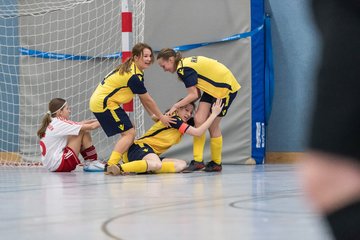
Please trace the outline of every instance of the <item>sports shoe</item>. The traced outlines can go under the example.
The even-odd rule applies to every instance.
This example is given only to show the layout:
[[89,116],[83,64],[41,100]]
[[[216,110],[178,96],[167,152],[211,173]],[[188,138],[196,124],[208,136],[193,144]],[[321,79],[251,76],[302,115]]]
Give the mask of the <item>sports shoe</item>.
[[105,166],[106,165],[98,160],[97,160],[89,161],[91,160],[86,160],[84,164],[83,171],[88,172],[104,172]]
[[120,164],[112,165],[105,164],[105,168],[104,170],[106,175],[114,175],[114,176],[123,174],[123,171]]
[[203,162],[198,162],[194,160],[192,160],[187,168],[186,168],[182,171],[186,173],[189,172],[198,171],[203,169],[205,166],[204,162],[202,161]]
[[210,161],[209,164],[208,162],[204,170],[206,172],[218,172],[222,171],[222,165],[220,164],[215,163],[214,161]]

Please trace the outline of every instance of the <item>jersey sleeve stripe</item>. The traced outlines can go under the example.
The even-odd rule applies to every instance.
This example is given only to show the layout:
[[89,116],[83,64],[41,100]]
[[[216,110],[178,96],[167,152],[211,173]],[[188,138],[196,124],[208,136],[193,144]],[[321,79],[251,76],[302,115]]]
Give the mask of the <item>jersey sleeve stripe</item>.
[[185,123],[182,123],[179,129],[179,133],[180,131],[183,135],[189,127],[189,125]]

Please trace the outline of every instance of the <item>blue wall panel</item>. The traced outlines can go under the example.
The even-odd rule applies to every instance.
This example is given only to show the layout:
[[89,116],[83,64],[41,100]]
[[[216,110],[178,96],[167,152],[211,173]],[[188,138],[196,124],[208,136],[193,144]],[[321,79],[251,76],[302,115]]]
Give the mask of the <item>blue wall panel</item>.
[[[260,164],[264,162],[265,152],[265,126],[264,87],[264,28],[259,33],[254,35],[251,39],[252,51],[252,158],[255,159],[256,163]],[[263,1],[255,0],[251,0],[251,26],[252,30],[257,27],[264,24],[264,5]]]
[[18,28],[18,18],[13,16],[8,16],[3,12],[16,12],[16,5],[17,1],[7,1],[6,4],[2,3],[0,11],[1,11],[0,26],[0,50],[1,52],[0,65],[0,127],[1,125],[0,151],[18,152],[19,148],[19,80],[18,76],[19,70],[19,56],[18,51],[19,47]]

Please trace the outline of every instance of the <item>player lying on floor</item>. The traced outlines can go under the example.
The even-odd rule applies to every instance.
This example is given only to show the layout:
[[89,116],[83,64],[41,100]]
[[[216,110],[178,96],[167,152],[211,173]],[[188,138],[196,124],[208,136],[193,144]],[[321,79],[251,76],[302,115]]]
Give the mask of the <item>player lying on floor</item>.
[[201,136],[210,126],[214,120],[221,112],[223,105],[222,100],[218,99],[213,105],[211,109],[211,113],[207,120],[200,126],[196,128],[191,126],[190,122],[193,122],[193,113],[195,109],[195,103],[191,103],[179,108],[172,117],[177,122],[168,127],[166,127],[162,122],[158,121],[140,138],[134,141],[127,152],[123,156],[123,164],[105,166],[105,170],[106,174],[119,175],[125,173],[143,173],[147,172],[160,173],[171,173],[180,172],[186,168],[186,161],[172,158],[163,158],[159,156],[172,146],[180,142],[184,133],[194,136]]

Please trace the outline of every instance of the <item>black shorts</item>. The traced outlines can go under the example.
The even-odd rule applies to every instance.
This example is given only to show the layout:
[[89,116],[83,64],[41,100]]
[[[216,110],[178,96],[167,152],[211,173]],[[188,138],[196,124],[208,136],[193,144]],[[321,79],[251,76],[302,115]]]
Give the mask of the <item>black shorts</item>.
[[155,153],[154,151],[149,145],[145,144],[134,144],[136,143],[132,144],[128,150],[127,155],[127,160],[130,162],[138,160],[142,160],[145,156],[151,153]]
[[132,128],[133,128],[133,126],[128,115],[126,113],[120,106],[118,109],[113,110],[109,110],[109,109],[104,112],[100,113],[94,113],[95,116],[99,122],[102,128],[108,137],[124,132]]
[[[237,92],[233,92],[235,93],[230,93],[227,97],[223,98],[222,101],[224,104],[224,106],[221,112],[218,116],[219,117],[223,117],[226,115],[231,104],[235,98],[237,94]],[[216,102],[216,98],[212,96],[205,92],[204,92],[201,97],[200,102],[206,102],[211,104],[211,105]],[[211,112],[211,109],[210,110]]]
[[[123,162],[130,162],[138,160],[142,160],[145,156],[151,153],[152,153],[156,154],[152,148],[149,145],[145,144],[137,144],[133,143],[128,150],[125,157],[126,160]],[[159,157],[161,161],[165,158],[159,156]]]

